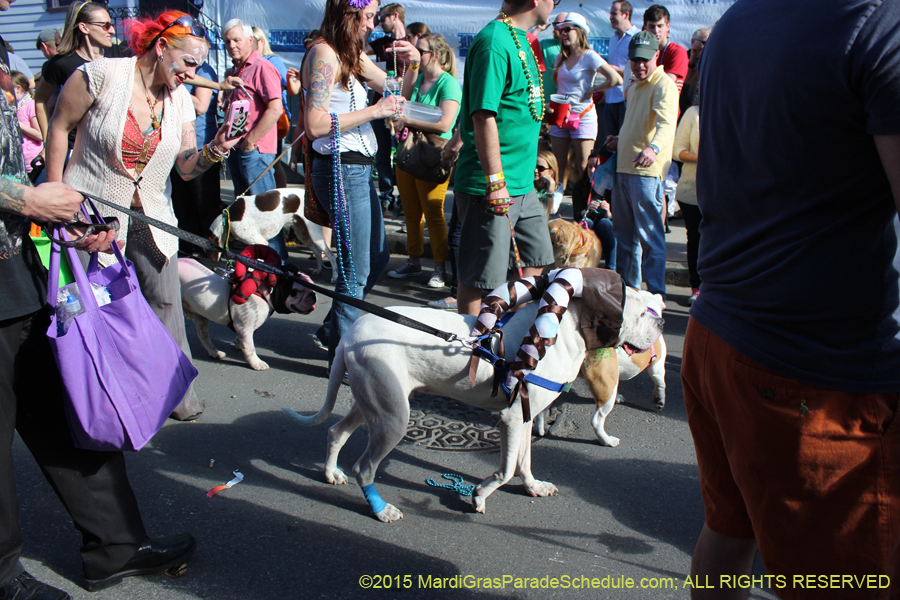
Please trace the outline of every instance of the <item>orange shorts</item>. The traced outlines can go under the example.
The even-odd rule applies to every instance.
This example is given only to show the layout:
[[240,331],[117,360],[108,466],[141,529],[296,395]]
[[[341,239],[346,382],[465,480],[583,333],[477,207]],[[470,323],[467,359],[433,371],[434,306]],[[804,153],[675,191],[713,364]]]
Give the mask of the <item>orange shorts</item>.
[[[688,420],[695,446],[708,528],[733,538],[756,539],[768,574],[785,576],[787,585],[783,589],[773,588],[782,598],[819,597],[864,598],[898,598],[900,591],[900,418],[896,418],[900,394],[875,394],[840,392],[808,385],[783,377],[742,355],[694,319],[689,321],[683,354],[682,377]],[[875,588],[849,587],[839,579],[808,578],[804,576],[875,575]]]

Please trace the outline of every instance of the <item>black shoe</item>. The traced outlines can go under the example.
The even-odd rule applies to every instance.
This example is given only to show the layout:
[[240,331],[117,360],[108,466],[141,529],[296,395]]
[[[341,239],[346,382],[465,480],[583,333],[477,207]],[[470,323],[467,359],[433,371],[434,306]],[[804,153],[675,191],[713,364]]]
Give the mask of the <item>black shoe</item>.
[[0,600],[71,600],[71,596],[63,591],[43,583],[37,580],[28,573],[23,571],[21,574],[4,586],[0,588]]
[[189,534],[180,535],[156,540],[147,538],[131,558],[119,571],[104,578],[92,579],[86,578],[86,590],[91,591],[101,590],[116,584],[125,577],[160,573],[165,572],[174,576],[180,576],[184,571],[183,567],[189,561],[196,546],[196,540]]

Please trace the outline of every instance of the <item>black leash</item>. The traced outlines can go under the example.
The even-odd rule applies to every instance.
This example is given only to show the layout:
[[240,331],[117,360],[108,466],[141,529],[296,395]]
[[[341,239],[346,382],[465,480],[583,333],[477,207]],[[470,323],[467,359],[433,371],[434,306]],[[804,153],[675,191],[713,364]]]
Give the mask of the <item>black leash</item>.
[[398,324],[430,334],[449,342],[457,340],[457,335],[443,331],[379,306],[314,284],[292,273],[286,272],[273,266],[227,250],[207,239],[103,199],[81,192],[84,196],[108,206],[131,217],[144,222],[203,249],[220,253],[229,259],[239,262],[250,268],[290,279],[314,291]]

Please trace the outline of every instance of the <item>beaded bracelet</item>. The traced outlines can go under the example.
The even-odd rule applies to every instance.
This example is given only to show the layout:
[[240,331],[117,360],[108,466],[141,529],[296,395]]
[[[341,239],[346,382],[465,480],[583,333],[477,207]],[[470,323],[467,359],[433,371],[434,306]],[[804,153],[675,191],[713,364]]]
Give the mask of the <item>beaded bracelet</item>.
[[201,151],[203,158],[207,160],[211,164],[220,163],[224,161],[227,155],[218,155],[209,149],[210,144],[206,144],[208,145],[203,146]]

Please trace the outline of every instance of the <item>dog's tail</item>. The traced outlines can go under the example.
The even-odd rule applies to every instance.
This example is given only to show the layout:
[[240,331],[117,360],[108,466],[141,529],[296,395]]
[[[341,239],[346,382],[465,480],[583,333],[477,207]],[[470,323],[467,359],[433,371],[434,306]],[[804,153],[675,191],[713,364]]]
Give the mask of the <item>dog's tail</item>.
[[308,427],[317,426],[326,420],[332,413],[335,405],[338,393],[344,377],[346,367],[344,357],[344,344],[340,343],[336,351],[335,356],[331,369],[331,373],[327,390],[325,403],[318,413],[311,415],[302,415],[289,408],[282,408],[285,413],[303,426]]

